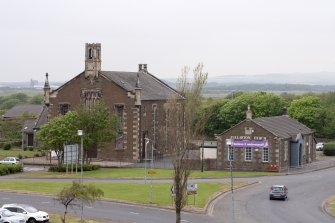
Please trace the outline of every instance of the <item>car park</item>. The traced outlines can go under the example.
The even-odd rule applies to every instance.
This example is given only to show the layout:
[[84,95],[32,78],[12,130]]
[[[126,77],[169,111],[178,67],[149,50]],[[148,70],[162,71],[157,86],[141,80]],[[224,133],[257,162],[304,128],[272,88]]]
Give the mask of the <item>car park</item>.
[[281,199],[285,200],[287,199],[288,191],[287,187],[284,185],[273,185],[270,189],[270,191],[269,196],[270,200],[277,199]]
[[319,151],[323,151],[323,148],[325,143],[321,142],[320,142],[316,144],[316,150]]
[[45,222],[49,222],[49,217],[48,213],[41,211],[38,210],[32,206],[24,204],[6,204],[1,207],[5,209],[6,209],[16,214],[16,215],[24,217],[26,222],[28,223]]
[[25,223],[26,221],[24,217],[18,216],[14,214],[16,213],[13,213],[10,211],[6,209],[0,208],[0,222],[3,223]]
[[2,160],[0,160],[0,164],[13,164],[20,165],[22,164],[20,159],[16,157],[7,157]]

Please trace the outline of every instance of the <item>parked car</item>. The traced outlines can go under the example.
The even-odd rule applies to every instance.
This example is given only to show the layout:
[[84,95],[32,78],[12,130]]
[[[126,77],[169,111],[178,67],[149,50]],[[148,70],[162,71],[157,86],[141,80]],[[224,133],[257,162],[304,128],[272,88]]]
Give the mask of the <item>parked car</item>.
[[281,199],[285,200],[287,199],[288,191],[287,187],[284,185],[274,185],[270,188],[270,192],[269,196],[270,200],[275,199]]
[[24,204],[6,204],[1,207],[5,209],[6,209],[16,214],[16,215],[24,217],[26,222],[29,223],[43,222],[47,222],[49,221],[49,217],[48,213],[41,211],[38,210],[32,206]]
[[22,164],[20,159],[16,157],[7,157],[2,160],[0,160],[0,164],[13,164],[20,165]]
[[26,221],[24,217],[18,216],[13,213],[10,211],[6,209],[0,208],[0,222],[3,223],[25,223]]
[[316,144],[316,150],[319,151],[323,151],[323,148],[325,143],[324,142],[320,142]]

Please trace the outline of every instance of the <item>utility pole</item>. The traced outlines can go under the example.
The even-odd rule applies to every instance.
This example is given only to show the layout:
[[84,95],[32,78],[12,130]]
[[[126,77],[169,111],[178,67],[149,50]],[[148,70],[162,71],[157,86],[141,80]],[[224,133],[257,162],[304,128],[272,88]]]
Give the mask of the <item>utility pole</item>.
[[[83,130],[78,130],[78,134],[81,138],[81,149],[80,153],[81,159],[81,175],[80,179],[81,187],[83,187]],[[83,222],[83,201],[81,198],[81,214],[80,218],[81,220],[79,221]]]

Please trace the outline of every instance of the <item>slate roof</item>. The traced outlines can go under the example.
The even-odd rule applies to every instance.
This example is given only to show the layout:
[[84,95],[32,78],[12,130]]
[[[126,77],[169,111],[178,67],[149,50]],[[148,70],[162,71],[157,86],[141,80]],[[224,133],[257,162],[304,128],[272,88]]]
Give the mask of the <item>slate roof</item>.
[[305,134],[310,134],[315,132],[311,129],[296,120],[289,117],[285,115],[281,116],[279,116],[267,117],[258,118],[251,120],[253,121],[260,126],[277,136],[281,138],[287,138],[294,137],[298,134],[300,133],[304,135]]
[[23,104],[21,105],[17,105],[12,108],[6,112],[3,116],[5,118],[17,118],[21,116],[23,114],[27,114],[34,115],[36,118],[40,114],[43,108],[43,105],[24,104]]
[[43,106],[43,109],[40,114],[35,124],[34,129],[40,129],[40,127],[48,122],[48,116],[47,118],[48,112],[48,108],[47,106]]
[[110,71],[100,71],[98,72],[121,87],[128,91],[134,91],[136,87],[137,77],[139,75],[140,84],[141,92],[141,100],[165,100],[169,98],[173,95],[180,99],[184,98],[175,90],[151,74],[146,72],[132,72]]
[[35,120],[26,120],[23,125],[22,128],[22,132],[25,133],[29,133],[33,132],[35,124]]

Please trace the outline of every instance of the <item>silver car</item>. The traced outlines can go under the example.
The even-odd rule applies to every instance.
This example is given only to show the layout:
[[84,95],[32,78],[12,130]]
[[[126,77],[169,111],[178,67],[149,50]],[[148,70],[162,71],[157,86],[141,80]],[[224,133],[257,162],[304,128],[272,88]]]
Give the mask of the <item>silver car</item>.
[[24,217],[18,216],[6,209],[4,209],[0,208],[0,223],[24,223],[26,222]]
[[18,165],[22,164],[20,159],[16,157],[7,157],[2,160],[0,160],[0,164],[14,164]]

